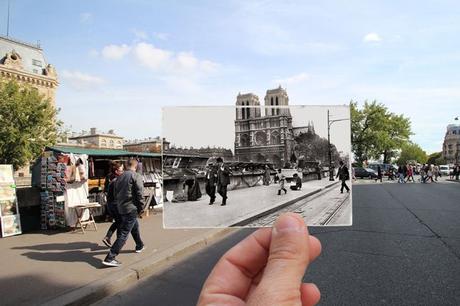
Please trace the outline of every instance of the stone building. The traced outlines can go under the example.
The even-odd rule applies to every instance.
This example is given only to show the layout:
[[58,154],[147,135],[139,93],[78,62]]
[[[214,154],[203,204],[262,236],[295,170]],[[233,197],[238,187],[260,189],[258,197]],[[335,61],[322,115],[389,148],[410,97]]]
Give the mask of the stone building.
[[[46,61],[42,48],[38,44],[36,45],[24,42],[8,37],[0,36],[0,82],[7,82],[11,80],[17,81],[20,86],[30,86],[35,88],[49,100],[52,105],[55,106],[55,93],[58,86],[59,85],[55,68]],[[16,171],[14,174],[18,185],[24,184],[19,181],[30,182],[30,171],[29,166],[25,166]],[[23,183],[26,185],[29,183]]]
[[460,124],[448,124],[443,145],[443,150],[442,155],[446,160],[448,164],[454,164],[460,162]]
[[123,149],[123,144],[124,138],[115,134],[114,130],[110,130],[106,133],[97,132],[96,128],[91,128],[89,133],[84,131],[79,135],[75,135],[68,138],[69,141],[85,147],[104,148],[119,149]]
[[289,161],[293,152],[294,142],[294,132],[292,124],[292,117],[288,108],[289,102],[289,98],[285,89],[284,90],[281,86],[275,89],[267,90],[264,101],[263,114],[261,105],[257,96],[251,93],[245,94],[238,94],[236,104],[235,137],[235,158],[241,161],[264,162],[271,162],[277,167],[282,167]]
[[43,51],[39,45],[35,45],[23,42],[7,37],[0,36],[0,81],[16,80],[21,85],[29,85],[37,89],[42,94],[49,99],[53,106],[55,106],[55,93],[58,86],[59,85],[55,68],[50,64],[48,64],[44,56]]
[[142,152],[161,153],[162,151],[162,146],[164,146],[164,150],[168,150],[169,148],[169,142],[164,139],[164,137],[162,140],[159,136],[154,138],[149,138],[141,140],[137,140],[125,142],[123,148],[128,151],[137,152]]

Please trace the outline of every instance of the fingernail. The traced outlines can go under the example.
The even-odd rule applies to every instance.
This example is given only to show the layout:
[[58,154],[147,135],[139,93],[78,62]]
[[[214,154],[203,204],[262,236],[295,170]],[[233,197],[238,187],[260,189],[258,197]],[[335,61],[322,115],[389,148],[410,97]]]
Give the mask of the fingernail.
[[303,225],[299,219],[294,217],[295,216],[288,215],[284,215],[286,216],[282,216],[276,221],[274,229],[275,232],[302,232],[303,230]]

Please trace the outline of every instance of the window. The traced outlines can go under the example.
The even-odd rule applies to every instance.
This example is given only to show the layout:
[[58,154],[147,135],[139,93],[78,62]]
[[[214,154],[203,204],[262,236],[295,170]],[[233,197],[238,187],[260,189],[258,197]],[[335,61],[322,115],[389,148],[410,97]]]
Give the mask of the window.
[[42,67],[42,62],[38,60],[32,59],[32,64],[35,66]]
[[110,140],[109,144],[110,142],[110,147],[114,147],[114,142],[115,141],[111,140]]
[[[249,120],[250,116],[250,109],[251,108],[247,107],[246,110],[246,118],[248,118]],[[248,107],[249,106],[249,101],[247,101],[247,105]]]

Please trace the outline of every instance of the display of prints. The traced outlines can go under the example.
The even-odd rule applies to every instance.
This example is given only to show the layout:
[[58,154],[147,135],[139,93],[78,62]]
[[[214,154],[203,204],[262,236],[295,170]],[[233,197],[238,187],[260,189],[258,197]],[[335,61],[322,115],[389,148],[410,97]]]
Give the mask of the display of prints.
[[18,214],[17,209],[17,204],[15,199],[13,200],[0,200],[0,212],[1,216],[5,216],[14,215]]
[[13,186],[10,184],[6,184],[2,183],[4,184],[0,184],[0,200],[9,200],[15,198],[15,189],[13,184]]
[[0,165],[0,183],[10,183],[14,184],[13,172],[12,165]]
[[20,219],[19,215],[10,215],[12,216],[7,216],[1,217],[2,233],[2,237],[5,237],[14,235],[21,234],[21,230]]
[[13,169],[12,165],[0,165],[0,221],[2,237],[5,237],[14,235],[21,234],[21,229],[20,218],[17,200],[16,195],[16,188],[13,176]]

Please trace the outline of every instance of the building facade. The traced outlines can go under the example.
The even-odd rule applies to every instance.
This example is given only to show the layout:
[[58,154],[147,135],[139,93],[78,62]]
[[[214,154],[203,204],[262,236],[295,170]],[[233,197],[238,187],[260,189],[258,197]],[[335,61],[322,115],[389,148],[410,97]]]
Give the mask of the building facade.
[[141,140],[137,140],[125,142],[123,148],[128,151],[137,152],[142,152],[161,153],[162,151],[162,146],[166,152],[169,148],[169,142],[164,139],[165,138],[161,139],[160,137],[156,137],[154,138],[150,138]]
[[236,104],[235,137],[235,158],[240,161],[267,162],[273,163],[277,167],[283,167],[286,162],[289,162],[294,148],[294,135],[292,123],[292,118],[289,108],[289,99],[286,90],[281,87],[275,89],[267,90],[264,100],[263,113],[258,97],[252,93],[244,94],[238,94]]
[[442,155],[446,160],[448,164],[453,164],[460,163],[460,124],[448,124],[443,144],[443,150]]
[[98,132],[96,128],[91,128],[89,134],[83,130],[81,134],[72,136],[68,138],[70,144],[74,144],[86,147],[102,148],[119,149],[123,149],[124,138],[115,134],[114,130],[110,130],[106,133],[102,133]]
[[55,93],[58,86],[59,85],[55,68],[50,64],[47,63],[42,50],[40,46],[23,42],[7,37],[0,36],[0,81],[16,80],[21,85],[28,85],[35,88],[49,100],[55,107]]

